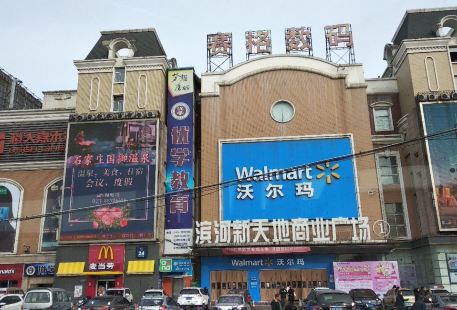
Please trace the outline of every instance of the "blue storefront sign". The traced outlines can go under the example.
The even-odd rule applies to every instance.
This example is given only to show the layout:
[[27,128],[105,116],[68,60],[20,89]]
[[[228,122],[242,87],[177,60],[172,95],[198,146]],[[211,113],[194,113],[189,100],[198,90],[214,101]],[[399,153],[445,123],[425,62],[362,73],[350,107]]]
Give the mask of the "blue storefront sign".
[[53,277],[55,274],[55,264],[53,263],[34,263],[30,264],[24,264],[24,276],[27,277]]
[[[248,274],[248,288],[254,301],[260,301],[260,295],[261,284],[260,273],[261,270],[295,270],[318,269],[325,269],[328,275],[333,274],[333,262],[337,257],[334,255],[308,255],[276,255],[254,256],[238,256],[216,257],[202,257],[201,262],[201,286],[211,288],[215,287],[210,282],[212,271],[222,271],[226,270],[241,271],[246,271]],[[333,283],[327,284],[330,288],[334,287]]]
[[[352,140],[350,135],[337,135],[339,136],[307,137],[285,139],[222,141],[220,145],[221,151],[221,183],[233,180],[232,186],[224,186],[222,197],[221,216],[223,220],[271,219],[316,218],[357,217],[359,213],[359,206],[354,161],[349,155],[353,153]],[[292,170],[280,171],[291,167],[300,167]]]

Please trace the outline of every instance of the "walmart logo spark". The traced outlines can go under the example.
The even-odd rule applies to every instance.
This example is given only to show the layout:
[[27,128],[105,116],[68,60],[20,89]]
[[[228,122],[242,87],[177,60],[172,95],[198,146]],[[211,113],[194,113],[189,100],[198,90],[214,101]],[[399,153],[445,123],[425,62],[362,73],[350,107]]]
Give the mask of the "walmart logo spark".
[[340,175],[335,172],[334,171],[338,169],[340,167],[338,163],[334,164],[331,168],[330,166],[330,162],[327,161],[325,164],[325,167],[321,165],[316,165],[316,168],[323,172],[318,174],[316,178],[319,179],[324,178],[322,177],[326,176],[326,183],[331,185],[332,181],[332,177],[336,180],[340,179]]

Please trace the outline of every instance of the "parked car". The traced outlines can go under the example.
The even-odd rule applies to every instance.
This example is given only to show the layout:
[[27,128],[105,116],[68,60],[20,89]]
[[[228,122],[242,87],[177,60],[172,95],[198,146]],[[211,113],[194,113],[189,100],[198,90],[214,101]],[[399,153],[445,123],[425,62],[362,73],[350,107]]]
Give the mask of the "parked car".
[[133,296],[129,288],[108,288],[105,293],[106,296],[121,296],[125,298],[131,303],[133,302]]
[[180,308],[179,304],[172,298],[167,296],[164,296],[160,297],[143,297],[140,302],[139,305],[139,310],[179,310]]
[[59,288],[37,288],[28,290],[24,297],[24,301],[22,307],[23,310],[44,309],[69,310],[72,308],[72,302],[70,297],[67,292],[63,289]]
[[21,309],[23,302],[23,295],[21,294],[7,294],[0,297],[0,306],[1,310],[21,310]]
[[340,310],[353,310],[355,304],[351,297],[348,293],[342,291],[329,289],[321,289],[317,290],[313,289],[308,295],[304,303],[303,308],[309,310],[325,310],[336,309],[335,306]]
[[231,289],[226,293],[229,294],[239,294],[243,295],[248,304],[252,307],[250,308],[254,307],[253,302],[252,296],[251,296],[249,291],[246,289]]
[[202,288],[196,287],[188,287],[182,289],[178,298],[177,301],[180,306],[208,306],[209,304],[209,297],[206,292]]
[[228,295],[223,295],[219,296],[215,305],[213,306],[219,310],[251,310],[251,306],[245,298],[246,297],[242,294],[226,294]]
[[[383,304],[385,309],[388,310],[393,309],[395,306],[396,295],[395,292],[396,289],[392,288],[387,291],[383,298]],[[405,306],[406,308],[410,308],[414,303],[415,302],[415,298],[413,290],[405,288],[400,288],[401,294],[403,295],[405,302]]]
[[147,289],[143,294],[143,298],[146,297],[151,297],[149,298],[158,297],[162,297],[166,296],[166,295],[162,289]]
[[444,310],[444,309],[453,310],[457,310],[457,295],[455,294],[448,293],[448,294],[444,293],[441,293],[437,294],[431,294],[431,303],[427,303],[427,309]]
[[24,292],[21,288],[13,287],[8,287],[4,288],[0,288],[0,296],[8,294],[19,294],[23,296],[24,296]]
[[86,304],[82,306],[82,310],[108,310],[106,309],[113,310],[134,310],[135,308],[133,304],[125,298],[121,296],[117,295],[112,295],[108,296],[101,296],[95,297],[89,300]]
[[349,291],[349,294],[352,298],[355,303],[356,308],[362,310],[370,309],[377,310],[382,310],[383,306],[382,305],[382,301],[373,290],[369,289],[353,289]]

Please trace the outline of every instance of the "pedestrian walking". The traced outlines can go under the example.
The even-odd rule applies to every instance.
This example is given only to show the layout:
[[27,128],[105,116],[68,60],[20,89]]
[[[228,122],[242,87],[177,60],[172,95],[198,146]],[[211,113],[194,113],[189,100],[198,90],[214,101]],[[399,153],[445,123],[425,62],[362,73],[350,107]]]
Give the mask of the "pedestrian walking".
[[282,310],[282,309],[279,299],[280,294],[278,293],[276,293],[273,300],[271,302],[271,310]]

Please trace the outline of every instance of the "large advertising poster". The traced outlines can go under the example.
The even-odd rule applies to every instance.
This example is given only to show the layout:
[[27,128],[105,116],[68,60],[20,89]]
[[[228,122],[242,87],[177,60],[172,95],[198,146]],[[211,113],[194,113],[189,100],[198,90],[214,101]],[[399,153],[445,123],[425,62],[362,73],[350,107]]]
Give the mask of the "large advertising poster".
[[[102,122],[70,123],[64,183],[64,190],[63,211],[60,237],[60,241],[99,240],[130,239],[145,239],[154,237],[155,209],[156,147],[157,139],[157,120],[121,120],[120,121]],[[77,211],[82,208],[87,208],[83,211]]]
[[400,280],[397,261],[366,261],[364,262],[333,262],[334,273],[335,289],[342,290],[348,292],[352,289],[361,288],[371,289],[378,294],[384,294],[394,285],[400,286]]
[[[431,138],[426,140],[429,158],[429,165],[432,177],[437,216],[440,230],[444,230],[453,231],[457,230],[457,139],[456,132],[451,132],[447,134]],[[421,104],[424,126],[425,135],[430,135],[455,128],[457,123],[457,103],[451,103],[441,104],[436,103],[432,104]]]
[[168,92],[167,115],[168,134],[167,145],[166,200],[165,237],[165,244],[164,251],[166,255],[175,254],[187,254],[191,253],[193,220],[193,198],[192,191],[194,184],[194,82],[193,78],[194,74],[192,69],[177,69],[168,71]]
[[[291,139],[271,140],[234,140],[221,141],[220,146],[221,180],[223,184],[235,180],[234,184],[225,186],[222,191],[222,198],[221,219],[226,220],[273,219],[316,218],[359,217],[359,208],[354,161],[350,154],[354,153],[350,135],[320,137],[303,137]],[[277,170],[298,166],[301,168],[282,172]],[[346,160],[331,160],[331,159],[348,155]]]

